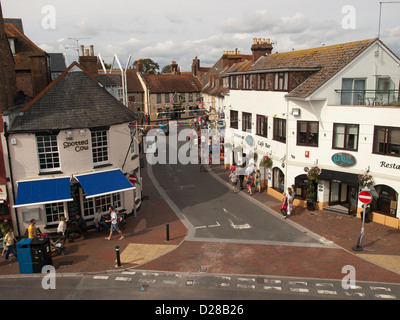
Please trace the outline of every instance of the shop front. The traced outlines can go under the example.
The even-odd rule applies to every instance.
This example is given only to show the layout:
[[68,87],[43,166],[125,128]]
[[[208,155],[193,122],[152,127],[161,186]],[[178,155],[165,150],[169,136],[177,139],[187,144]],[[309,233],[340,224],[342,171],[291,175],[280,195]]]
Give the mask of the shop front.
[[321,181],[325,181],[325,185],[329,186],[328,191],[329,189],[328,207],[338,206],[345,208],[348,214],[357,214],[358,191],[359,187],[358,182],[358,175],[354,174],[337,171],[323,169],[318,179]]

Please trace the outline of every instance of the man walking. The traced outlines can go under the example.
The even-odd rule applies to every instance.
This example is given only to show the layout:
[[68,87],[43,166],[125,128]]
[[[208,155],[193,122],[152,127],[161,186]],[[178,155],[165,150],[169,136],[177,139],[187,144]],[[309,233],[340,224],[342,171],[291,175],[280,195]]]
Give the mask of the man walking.
[[109,237],[108,237],[104,239],[111,240],[111,238],[113,231],[117,231],[121,236],[118,240],[122,240],[124,237],[121,232],[118,225],[118,219],[117,214],[113,206],[110,206],[109,209],[111,218],[110,220],[106,220],[106,222],[111,222],[111,225]]

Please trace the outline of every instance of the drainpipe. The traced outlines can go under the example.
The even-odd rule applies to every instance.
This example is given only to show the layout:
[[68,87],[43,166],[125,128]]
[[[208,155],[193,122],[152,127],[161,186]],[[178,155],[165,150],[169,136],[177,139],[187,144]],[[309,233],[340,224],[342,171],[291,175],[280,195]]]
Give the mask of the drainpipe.
[[[9,145],[9,139],[8,141],[9,134],[7,130],[7,124],[5,121],[3,124],[4,134],[4,135],[6,142],[7,151],[8,157],[8,163],[9,167],[11,184],[11,189],[13,198],[13,202],[15,205],[16,199],[14,186],[14,182],[12,170],[11,159]],[[18,209],[14,208],[14,212],[16,225],[17,229],[17,236],[20,236],[19,221],[18,217],[17,210]]]

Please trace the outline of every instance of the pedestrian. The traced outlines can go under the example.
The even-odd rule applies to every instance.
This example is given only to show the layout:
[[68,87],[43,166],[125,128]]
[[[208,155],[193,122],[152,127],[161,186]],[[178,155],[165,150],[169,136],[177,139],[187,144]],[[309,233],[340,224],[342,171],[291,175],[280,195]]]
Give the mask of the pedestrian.
[[293,192],[291,187],[288,187],[288,190],[286,194],[287,200],[287,215],[290,216],[291,214],[291,210],[293,202]]
[[28,228],[28,238],[30,238],[30,239],[38,237],[38,231],[35,225],[36,224],[36,220],[35,219],[31,219],[30,222],[30,224]]
[[14,256],[18,259],[17,256],[17,254],[14,248],[13,249],[14,244],[18,241],[15,238],[12,227],[10,228],[8,232],[5,236],[4,239],[5,237],[4,243],[5,241],[6,249],[7,249],[5,259],[6,261],[10,261],[9,257],[10,251],[12,252]]
[[99,208],[98,207],[94,215],[94,220],[95,232],[99,232],[100,226],[102,226],[106,228],[108,228],[108,226],[106,222],[102,221],[101,209]]
[[236,187],[238,181],[238,177],[236,171],[236,170],[229,175],[229,180],[230,180],[232,185],[233,191],[236,195],[236,192],[237,194]]
[[254,174],[250,173],[247,178],[247,182],[246,183],[248,191],[249,194],[252,195],[252,189],[253,179],[253,175]]
[[283,194],[284,196],[281,206],[281,212],[283,215],[285,220],[287,217],[287,198],[285,194]]
[[116,231],[122,236],[118,239],[121,240],[125,238],[119,228],[118,223],[118,217],[114,207],[110,205],[109,210],[111,219],[110,220],[106,220],[106,222],[111,222],[110,235],[104,239],[111,240],[111,238],[113,231]]
[[57,228],[57,232],[58,236],[65,236],[67,227],[66,219],[65,216],[61,216],[60,219],[60,221]]
[[256,173],[256,186],[258,190],[259,193],[261,193],[261,175],[260,170],[257,170]]

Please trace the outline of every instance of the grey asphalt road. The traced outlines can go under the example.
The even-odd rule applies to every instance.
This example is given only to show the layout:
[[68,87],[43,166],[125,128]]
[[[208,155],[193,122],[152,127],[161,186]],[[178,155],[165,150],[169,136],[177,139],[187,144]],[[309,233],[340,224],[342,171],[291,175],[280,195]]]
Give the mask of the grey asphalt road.
[[[189,224],[191,237],[198,239],[208,239],[232,241],[245,241],[273,244],[281,243],[294,245],[321,246],[327,245],[324,239],[285,219],[274,211],[243,194],[234,194],[230,188],[216,179],[211,172],[200,172],[199,165],[195,164],[166,164],[156,164],[150,167],[151,172],[161,190],[168,198],[181,212]],[[241,193],[246,193],[245,189]],[[181,142],[178,147],[182,146]]]

